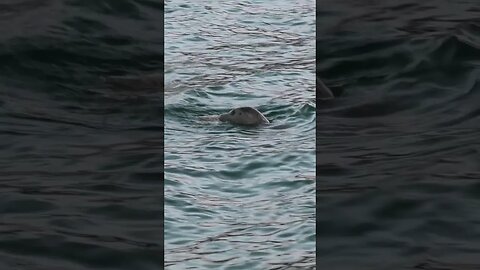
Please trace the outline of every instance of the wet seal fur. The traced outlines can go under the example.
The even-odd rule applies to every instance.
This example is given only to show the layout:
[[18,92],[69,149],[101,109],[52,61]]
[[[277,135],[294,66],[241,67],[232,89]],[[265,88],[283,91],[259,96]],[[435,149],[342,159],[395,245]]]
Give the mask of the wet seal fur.
[[256,109],[251,107],[241,107],[239,108],[232,109],[229,113],[223,114],[219,116],[219,120],[223,122],[228,122],[233,124],[251,126],[255,126],[265,124],[269,124],[270,122],[263,114]]

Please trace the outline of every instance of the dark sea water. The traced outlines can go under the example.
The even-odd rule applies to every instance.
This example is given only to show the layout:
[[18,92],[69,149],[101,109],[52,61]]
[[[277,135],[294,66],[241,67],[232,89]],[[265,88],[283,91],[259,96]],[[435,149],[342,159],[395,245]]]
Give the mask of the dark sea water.
[[[16,0],[0,2],[0,269],[129,269],[159,269],[163,268],[162,257],[163,181],[163,94],[162,90],[163,36],[163,4],[157,1],[139,0],[82,1],[70,0]],[[160,74],[149,79],[142,78],[146,74]]]
[[317,5],[317,74],[340,95],[336,100],[317,103],[317,269],[453,269],[480,269],[480,124],[480,3],[476,1],[323,1]]

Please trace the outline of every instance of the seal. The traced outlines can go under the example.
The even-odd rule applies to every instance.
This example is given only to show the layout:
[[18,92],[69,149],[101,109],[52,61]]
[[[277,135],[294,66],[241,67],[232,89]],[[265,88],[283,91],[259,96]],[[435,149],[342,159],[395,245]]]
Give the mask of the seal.
[[316,79],[317,87],[317,95],[319,95],[319,98],[323,100],[333,99],[334,97],[334,96],[331,90],[317,77]]
[[265,116],[256,109],[251,107],[241,107],[239,108],[232,109],[229,113],[223,114],[219,116],[219,120],[223,122],[228,122],[234,124],[242,125],[255,126],[263,124],[269,124],[270,122]]

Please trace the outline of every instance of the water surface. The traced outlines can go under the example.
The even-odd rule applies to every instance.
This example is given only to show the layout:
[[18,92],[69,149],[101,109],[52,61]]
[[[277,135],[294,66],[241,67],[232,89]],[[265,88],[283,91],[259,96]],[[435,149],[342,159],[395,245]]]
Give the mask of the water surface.
[[162,72],[163,54],[162,34],[163,6],[150,1],[97,1],[44,0],[40,1],[2,1],[0,7],[0,132],[0,269],[161,269],[163,204],[162,197],[163,144],[162,140],[163,96],[161,87],[115,87],[107,82],[116,77],[132,77]]
[[[315,59],[315,4],[311,1],[277,1],[275,5],[268,1],[242,1],[219,3],[208,1],[187,2],[175,0],[166,2],[165,15],[165,209],[165,269],[315,269],[315,182]],[[268,126],[253,128],[234,126],[214,121],[202,121],[202,116],[218,115],[240,105],[257,107],[273,123]]]
[[480,204],[479,127],[480,105],[480,10],[476,1],[431,1],[409,1],[326,1],[317,8],[317,70],[326,83],[344,91],[336,100],[319,103],[317,110],[317,268],[323,269],[479,269],[480,237],[478,208]]

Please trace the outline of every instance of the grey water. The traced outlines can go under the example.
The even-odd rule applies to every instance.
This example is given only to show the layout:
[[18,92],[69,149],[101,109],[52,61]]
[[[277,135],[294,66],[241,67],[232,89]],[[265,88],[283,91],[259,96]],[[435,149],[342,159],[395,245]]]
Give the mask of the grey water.
[[0,2],[0,269],[38,270],[145,269],[161,269],[163,245],[161,226],[163,219],[163,133],[163,96],[162,85],[144,85],[125,83],[123,79],[142,77],[146,74],[163,73],[163,5],[150,1],[117,0],[113,1],[26,0]]
[[[266,0],[225,2],[169,0],[165,4],[165,269],[315,269],[315,128],[316,108],[315,97],[315,3],[311,1],[276,1],[274,5]],[[215,116],[236,107],[254,106],[271,121],[271,125],[253,128],[236,126],[216,121]]]
[[317,111],[317,268],[335,270],[352,269],[359,270],[382,269],[480,269],[480,211],[480,140],[480,12],[478,1],[323,1],[317,8],[317,39],[316,49],[318,74],[338,95],[336,99],[318,103]]

